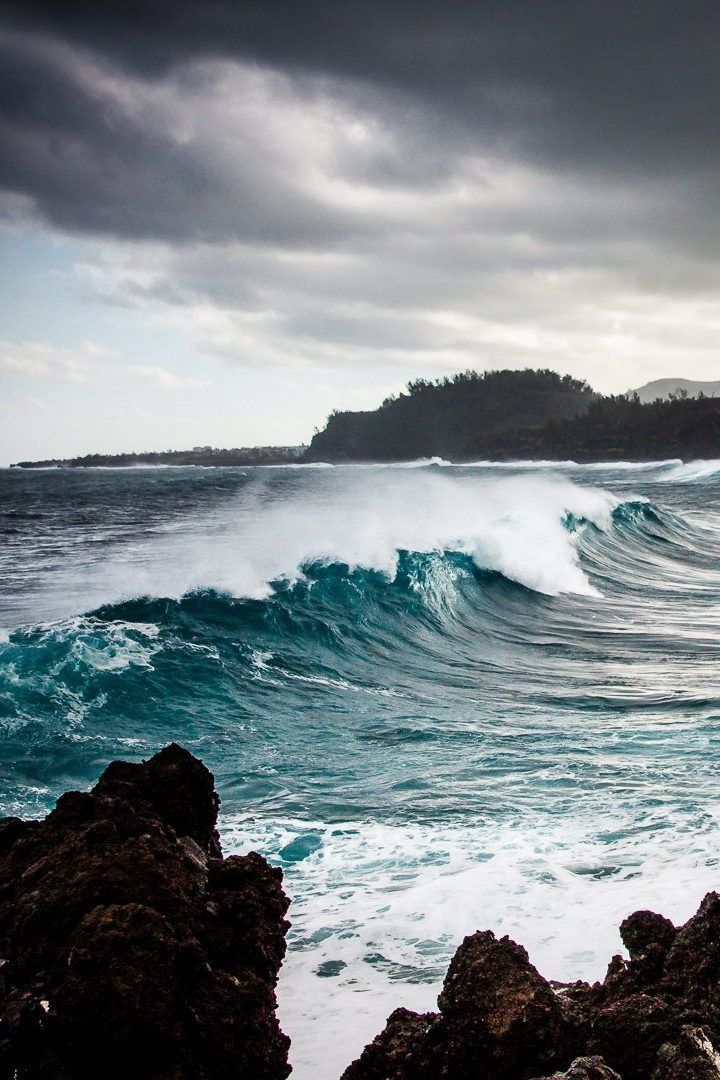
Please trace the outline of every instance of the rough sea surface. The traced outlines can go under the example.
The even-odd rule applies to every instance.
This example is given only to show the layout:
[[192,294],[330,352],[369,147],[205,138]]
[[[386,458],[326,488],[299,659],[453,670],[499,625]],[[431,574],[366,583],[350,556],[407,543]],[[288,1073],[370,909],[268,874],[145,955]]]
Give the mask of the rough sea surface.
[[453,466],[437,461],[396,466],[0,471],[0,812],[42,816],[64,789],[90,785],[110,759],[146,757],[174,738],[202,757],[217,776],[225,851],[256,848],[284,867],[293,925],[280,991],[281,1019],[291,1038],[297,1080],[334,1079],[397,1005],[431,1008],[448,962],[464,934],[487,927],[518,939],[547,978],[600,977],[620,943],[616,925],[631,910],[647,906],[684,920],[720,876],[720,462],[576,466],[571,463]]

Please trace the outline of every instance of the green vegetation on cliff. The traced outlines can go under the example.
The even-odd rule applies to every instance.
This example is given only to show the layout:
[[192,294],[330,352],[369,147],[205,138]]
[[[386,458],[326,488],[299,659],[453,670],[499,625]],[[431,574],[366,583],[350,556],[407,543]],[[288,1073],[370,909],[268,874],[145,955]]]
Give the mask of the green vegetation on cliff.
[[385,401],[377,410],[365,412],[334,412],[313,439],[306,458],[310,460],[401,460],[437,456],[453,460],[570,458],[581,461],[678,457],[720,457],[720,398],[690,397],[681,391],[667,398],[644,403],[637,394],[609,396],[596,394],[587,383],[547,370],[506,371],[468,372],[434,382],[418,381],[409,384],[405,393]]
[[505,370],[482,373],[470,371],[432,382],[419,380],[409,383],[405,392],[387,399],[377,410],[362,412],[334,412],[329,418],[326,427],[313,438],[307,457],[316,460],[396,460],[436,456],[467,458],[474,454],[480,438],[492,442],[509,429],[538,427],[553,419],[569,419],[585,411],[596,395],[587,383],[547,370],[527,370],[520,371]]
[[[516,450],[521,439],[525,439],[525,451],[534,456],[588,460],[612,459],[647,460],[671,457],[694,458],[720,458],[720,399],[709,397],[692,398],[680,395],[669,399],[643,403],[637,395],[630,396],[597,397],[582,416],[567,421],[552,421],[536,432],[516,433]],[[509,455],[514,447],[508,444],[505,449]]]

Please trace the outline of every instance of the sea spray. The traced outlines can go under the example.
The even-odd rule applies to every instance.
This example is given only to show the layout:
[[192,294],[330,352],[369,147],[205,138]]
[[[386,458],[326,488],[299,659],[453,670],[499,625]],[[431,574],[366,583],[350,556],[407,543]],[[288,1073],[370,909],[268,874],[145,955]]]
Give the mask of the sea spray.
[[[139,595],[176,598],[205,587],[243,599],[269,597],[276,582],[302,579],[306,565],[322,562],[375,570],[392,579],[396,571],[399,552],[463,552],[471,555],[480,568],[499,572],[525,586],[547,594],[594,592],[579,565],[573,539],[563,524],[568,514],[607,529],[616,498],[606,491],[581,486],[559,476],[445,476],[422,471],[358,470],[350,473],[336,470],[311,487],[297,483],[280,488],[267,481],[267,470],[256,470],[253,478],[233,496],[199,512],[181,514],[136,537],[131,533],[107,544],[100,561],[95,546],[87,544],[61,566],[48,567],[48,591],[54,604],[66,603],[66,615]],[[41,566],[34,588],[42,593],[45,575]]]

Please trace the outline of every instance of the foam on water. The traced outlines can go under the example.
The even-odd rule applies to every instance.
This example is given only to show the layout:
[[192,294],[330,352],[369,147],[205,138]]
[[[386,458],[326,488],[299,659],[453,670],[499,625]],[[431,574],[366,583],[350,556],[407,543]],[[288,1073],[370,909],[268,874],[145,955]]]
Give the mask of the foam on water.
[[640,816],[628,809],[557,821],[534,813],[520,823],[465,822],[457,827],[445,824],[392,826],[376,823],[295,821],[267,826],[262,820],[237,818],[223,821],[223,844],[233,852],[255,847],[285,867],[285,886],[292,896],[290,948],[279,990],[281,1020],[292,1039],[292,1059],[298,1080],[334,1080],[383,1026],[387,1015],[400,1005],[422,1011],[434,1009],[447,965],[465,933],[488,928],[524,943],[535,966],[547,977],[562,981],[602,979],[612,954],[623,951],[617,926],[630,911],[645,907],[661,911],[679,923],[691,915],[705,892],[718,885],[719,806],[706,811],[678,807],[673,818],[652,807]]
[[509,460],[505,461],[483,460],[453,463],[443,462],[443,464],[465,469],[522,470],[552,470],[562,472],[569,470],[580,470],[588,472],[634,472],[655,471],[669,466],[682,465],[681,459],[669,459],[649,462],[617,461],[607,461],[588,463],[580,463],[570,459],[553,459],[541,460]]
[[720,460],[699,460],[685,463],[680,462],[676,463],[657,479],[667,483],[700,482],[717,477],[720,472]]

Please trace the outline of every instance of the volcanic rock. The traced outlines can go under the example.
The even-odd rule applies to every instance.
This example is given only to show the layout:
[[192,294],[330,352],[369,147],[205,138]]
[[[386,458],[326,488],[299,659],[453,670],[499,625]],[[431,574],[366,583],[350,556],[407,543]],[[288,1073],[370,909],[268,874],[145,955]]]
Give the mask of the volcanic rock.
[[401,1008],[391,1015],[385,1030],[345,1072],[343,1080],[433,1080],[437,1078],[500,1080],[511,1077],[523,1080],[571,1063],[582,1042],[582,1016],[531,966],[526,951],[507,937],[498,939],[489,931],[466,937],[451,963],[438,1002],[441,1013],[418,1015]]
[[478,933],[464,939],[451,964],[438,1002],[439,1012],[420,1015],[401,1009],[392,1014],[385,1029],[344,1073],[344,1080],[460,1080],[467,1078],[515,1080],[549,1077],[553,1080],[590,1080],[620,1076],[624,1080],[720,1080],[720,895],[709,893],[692,919],[678,929],[662,915],[646,911],[634,912],[620,927],[630,958],[612,957],[604,983],[549,984],[532,965],[525,950],[506,937],[499,940],[490,932]]
[[687,1026],[683,1028],[677,1044],[665,1044],[660,1048],[652,1080],[708,1080],[720,1080],[720,1056],[703,1030]]
[[537,1080],[622,1080],[619,1074],[605,1064],[601,1058],[594,1056],[577,1058],[565,1072],[557,1072],[546,1078],[537,1078]]
[[54,811],[43,821],[0,820],[0,1076],[20,1080],[112,1080],[130,1077],[154,1080],[282,1080],[291,1072],[287,1060],[289,1040],[281,1031],[276,1016],[275,984],[285,950],[287,899],[281,888],[282,874],[256,853],[222,859],[216,824],[219,801],[211,774],[200,761],[174,743],[143,764],[112,763],[90,793],[71,792],[61,796]]

